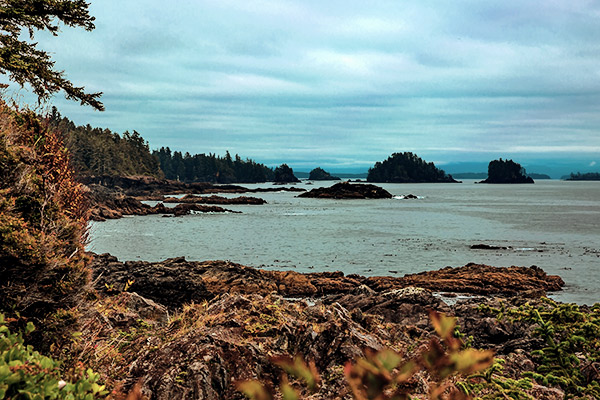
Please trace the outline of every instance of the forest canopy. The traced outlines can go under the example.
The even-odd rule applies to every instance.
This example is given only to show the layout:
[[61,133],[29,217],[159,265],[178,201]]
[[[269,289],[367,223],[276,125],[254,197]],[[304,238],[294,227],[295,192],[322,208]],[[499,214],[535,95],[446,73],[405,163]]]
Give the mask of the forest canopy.
[[178,151],[172,152],[169,147],[163,148],[152,153],[159,160],[160,166],[166,178],[188,182],[237,183],[243,183],[264,182],[273,180],[274,173],[272,169],[263,164],[257,163],[252,160],[248,159],[243,160],[238,154],[232,158],[228,150],[223,158],[214,154],[201,154],[191,155],[188,153],[183,154]]

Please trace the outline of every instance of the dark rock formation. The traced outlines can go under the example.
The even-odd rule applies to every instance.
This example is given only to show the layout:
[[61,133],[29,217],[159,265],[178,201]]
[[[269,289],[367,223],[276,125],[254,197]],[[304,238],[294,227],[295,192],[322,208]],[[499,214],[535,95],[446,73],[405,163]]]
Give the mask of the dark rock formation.
[[162,202],[167,203],[199,204],[203,204],[246,205],[259,205],[266,204],[266,201],[260,198],[255,197],[243,196],[232,198],[228,198],[220,196],[210,195],[212,196],[206,196],[186,195],[181,198],[168,197],[161,200]]
[[316,188],[308,192],[300,194],[298,197],[320,198],[347,199],[366,199],[370,198],[374,199],[391,198],[392,196],[389,192],[384,189],[374,185],[368,184],[353,184],[349,182],[341,182],[330,187]]
[[330,173],[318,167],[310,171],[310,173],[308,179],[311,180],[321,181],[322,180],[340,180],[340,178],[335,176],[330,175]]
[[234,185],[215,185],[203,182],[188,183],[145,176],[135,177],[95,176],[80,177],[80,180],[94,191],[98,191],[104,188],[106,193],[112,192],[120,195],[131,196],[135,197],[139,200],[161,200],[165,195],[188,194],[242,193],[276,192],[281,191],[302,192],[306,189],[293,187],[263,188],[250,189],[242,186]]
[[410,287],[418,287],[443,292],[516,295],[525,293],[537,297],[548,291],[560,290],[564,283],[560,277],[547,274],[538,267],[512,267],[506,268],[472,264],[457,268],[448,267],[437,271],[431,271],[399,277],[365,277],[357,275],[345,275],[341,272],[328,272],[303,274],[291,271],[265,271],[225,261],[211,261],[199,262],[187,261],[182,257],[155,263],[137,261],[119,262],[115,257],[106,254],[94,256],[93,268],[97,291],[105,291],[109,288],[120,290],[131,280],[135,280],[129,290],[170,307],[178,307],[187,302],[210,299],[225,293],[258,294],[266,295],[272,293],[292,297],[320,297],[336,294],[349,294],[357,290],[365,290],[380,293]]
[[[382,341],[353,320],[351,314],[338,304],[330,307],[310,306],[303,302],[287,302],[278,297],[251,295],[223,295],[209,304],[204,311],[193,309],[194,314],[181,316],[180,323],[202,321],[195,330],[184,330],[186,334],[157,349],[149,349],[140,354],[131,367],[127,381],[129,386],[141,380],[144,394],[153,399],[245,399],[243,395],[235,390],[233,382],[251,379],[265,379],[272,382],[278,380],[280,371],[269,359],[268,355],[285,354],[300,355],[307,360],[313,360],[320,371],[328,371],[332,368],[338,368],[347,361],[362,356],[365,349],[377,350],[383,347]],[[348,392],[341,381],[336,381],[324,388],[323,398],[333,398],[340,393]],[[170,328],[173,332],[180,328],[176,320]]]
[[189,214],[193,211],[200,212],[224,212],[239,213],[236,211],[229,210],[216,206],[208,206],[196,204],[179,204],[172,208],[165,207],[162,203],[152,206],[143,203],[137,199],[123,194],[99,185],[90,185],[89,199],[90,203],[89,214],[89,219],[95,221],[104,221],[107,219],[116,219],[121,218],[125,215],[144,215],[157,214],[181,216]]
[[524,168],[519,164],[511,160],[504,160],[500,158],[499,160],[494,160],[489,163],[488,170],[488,178],[479,183],[492,183],[496,184],[515,183],[534,183],[534,180],[528,176]]
[[499,246],[493,245],[489,245],[481,243],[482,244],[475,244],[470,246],[470,249],[489,250],[506,250],[510,248],[511,247]]
[[400,278],[382,277],[376,277],[366,278],[370,287],[380,291],[400,287],[415,286],[443,292],[482,294],[497,294],[512,295],[528,293],[536,297],[543,292],[560,290],[565,283],[559,276],[546,274],[542,269],[536,266],[526,267],[496,267],[472,263],[456,268],[448,267],[435,271],[430,271],[408,275]]

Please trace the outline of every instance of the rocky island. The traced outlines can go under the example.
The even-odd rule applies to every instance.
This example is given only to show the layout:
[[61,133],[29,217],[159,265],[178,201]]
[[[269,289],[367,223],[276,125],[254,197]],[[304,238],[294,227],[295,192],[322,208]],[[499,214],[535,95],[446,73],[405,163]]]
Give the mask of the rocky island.
[[392,198],[392,194],[380,187],[370,184],[356,184],[348,182],[341,182],[329,187],[316,188],[301,194],[297,197],[316,198],[345,199],[375,199]]
[[293,169],[286,164],[283,164],[275,169],[273,182],[277,184],[296,183],[300,182],[298,178],[293,174]]
[[316,168],[310,171],[308,179],[311,180],[319,181],[336,180],[340,180],[340,178],[335,176],[333,176],[328,172],[319,167]]

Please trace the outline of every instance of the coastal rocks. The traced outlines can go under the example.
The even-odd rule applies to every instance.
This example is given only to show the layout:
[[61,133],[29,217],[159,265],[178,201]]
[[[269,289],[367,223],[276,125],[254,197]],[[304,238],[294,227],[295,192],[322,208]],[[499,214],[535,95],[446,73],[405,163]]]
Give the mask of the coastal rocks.
[[[235,389],[234,382],[251,379],[273,382],[278,381],[281,370],[270,361],[269,355],[300,355],[306,360],[314,361],[317,368],[323,372],[338,369],[347,361],[362,355],[364,349],[378,350],[383,347],[382,342],[351,319],[349,313],[340,306],[323,307],[309,306],[304,302],[287,302],[278,297],[251,295],[246,296],[225,294],[206,306],[192,305],[166,328],[175,335],[173,340],[156,349],[147,349],[132,363],[126,385],[130,387],[141,380],[143,394],[152,399],[192,398],[213,399],[241,399],[246,398]],[[344,391],[342,379],[338,379],[324,389],[325,398]]]
[[493,245],[489,245],[481,243],[479,244],[475,244],[470,246],[470,249],[487,250],[507,250],[511,247]]
[[147,205],[135,198],[99,185],[91,185],[89,193],[90,208],[89,209],[89,219],[93,221],[104,221],[107,219],[116,219],[121,218],[125,215],[144,215],[159,214],[179,216],[189,214],[193,212],[225,212],[236,213],[236,211],[229,210],[216,206],[207,206],[195,204],[180,204],[170,209],[160,202],[154,206]]
[[428,310],[433,309],[442,312],[448,313],[450,309],[442,300],[434,296],[430,290],[412,287],[408,287],[380,293],[374,291],[368,292],[356,290],[349,293],[329,296],[323,299],[326,304],[337,303],[349,310],[359,310],[364,314],[369,314],[381,316],[385,322],[400,323],[407,326],[413,326],[423,330],[429,326]]
[[536,298],[545,292],[561,290],[565,283],[559,276],[546,274],[542,269],[536,266],[526,267],[496,267],[471,263],[457,268],[447,267],[439,270],[407,275],[401,278],[383,277],[373,277],[365,278],[364,283],[378,291],[387,290],[400,287],[413,286],[425,288],[442,292],[467,293],[484,295],[489,294],[496,294],[511,295],[527,293]]
[[300,194],[298,197],[317,198],[348,199],[373,199],[392,198],[392,194],[380,187],[370,184],[353,184],[349,182],[341,182],[330,187],[316,188],[308,192]]
[[[140,262],[121,263],[111,255],[96,255],[92,267],[96,290],[104,294],[93,318],[104,318],[101,337],[96,326],[84,324],[84,335],[93,335],[100,349],[105,349],[122,336],[134,347],[119,354],[124,359],[115,379],[121,380],[125,393],[140,381],[142,393],[150,399],[191,398],[220,399],[244,399],[233,383],[253,378],[274,386],[280,381],[282,370],[273,363],[272,356],[301,356],[308,361],[313,361],[325,382],[317,394],[301,393],[301,398],[322,399],[351,398],[343,373],[345,364],[362,356],[365,349],[375,351],[390,346],[409,357],[415,348],[426,345],[433,331],[428,315],[430,309],[456,316],[462,334],[469,338],[474,348],[492,348],[505,362],[504,376],[519,380],[523,371],[537,371],[539,361],[530,353],[547,345],[536,332],[536,321],[497,317],[496,312],[526,304],[536,307],[546,304],[544,300],[519,295],[460,298],[450,306],[432,291],[458,287],[459,276],[467,280],[459,292],[474,285],[469,281],[480,279],[491,291],[514,292],[509,286],[528,278],[541,281],[554,280],[538,268],[497,268],[472,264],[466,266],[395,278],[346,275],[340,272],[304,274],[290,271],[264,271],[225,261],[191,262],[181,257],[156,263]],[[420,376],[413,395],[427,397],[430,379],[426,374]],[[536,385],[530,392],[543,398],[555,398],[559,390]],[[585,376],[595,380],[596,364],[591,365]],[[518,286],[529,296],[531,283]],[[495,278],[505,283],[491,285]],[[108,313],[105,304],[113,305]],[[171,317],[165,320],[166,309]]]
[[207,213],[241,213],[240,211],[236,211],[225,209],[221,207],[215,206],[210,206],[195,204],[179,204],[172,208],[168,208],[160,209],[160,214],[172,214],[175,216],[181,216],[190,214],[194,212]]
[[187,303],[204,301],[225,293],[256,294],[266,295],[274,293],[289,297],[314,297],[347,292],[359,286],[359,281],[345,276],[340,272],[305,274],[289,271],[265,271],[225,261],[212,261],[198,262],[186,261],[184,257],[170,259],[155,263],[140,261],[119,262],[116,258],[108,254],[102,254],[93,256],[92,270],[96,290],[107,293],[120,292],[127,286],[128,290],[139,294],[172,308],[177,308]]
[[122,291],[127,286],[129,292],[135,292],[166,306],[171,309],[179,308],[188,303],[209,300],[223,293],[256,293],[267,294],[277,290],[275,283],[264,279],[261,271],[240,265],[223,261],[189,262],[182,257],[168,259],[158,263],[152,263],[141,261],[120,262],[114,257],[108,254],[95,255],[91,266],[96,290],[107,293]]
[[186,195],[181,198],[168,197],[160,200],[165,203],[175,203],[198,204],[205,204],[250,205],[259,205],[266,204],[266,201],[260,198],[255,197],[243,196],[232,198],[228,198],[220,196],[210,195],[212,196],[206,196]]
[[[285,297],[320,297],[331,295],[373,291],[379,294],[389,291],[391,298],[420,298],[427,297],[426,303],[436,303],[427,292],[412,291],[398,292],[392,291],[409,287],[423,288],[434,291],[479,294],[527,295],[537,297],[548,291],[559,290],[564,283],[560,277],[548,275],[538,267],[515,267],[503,268],[472,264],[457,268],[447,268],[399,277],[365,277],[357,275],[344,275],[341,271],[303,274],[291,271],[265,271],[225,261],[212,261],[198,262],[186,261],[183,257],[170,259],[156,263],[137,261],[119,262],[113,255],[94,255],[92,267],[97,290],[107,292],[106,288],[121,291],[130,280],[129,290],[175,309],[186,303],[207,300],[225,293],[256,294],[266,295],[274,292]],[[371,308],[385,300],[378,300],[369,304]],[[368,305],[358,307],[367,311]],[[346,300],[339,299],[344,304],[348,304]]]

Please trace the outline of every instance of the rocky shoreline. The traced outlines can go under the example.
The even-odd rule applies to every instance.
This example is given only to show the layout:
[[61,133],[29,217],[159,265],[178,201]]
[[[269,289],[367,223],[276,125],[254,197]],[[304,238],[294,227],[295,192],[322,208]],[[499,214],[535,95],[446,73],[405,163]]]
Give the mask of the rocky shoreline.
[[[306,192],[303,188],[287,187],[257,188],[253,189],[235,185],[213,185],[209,183],[184,183],[175,181],[161,180],[151,177],[87,177],[82,180],[87,184],[89,208],[89,219],[93,221],[102,221],[121,218],[125,215],[143,215],[158,214],[180,216],[196,212],[240,213],[214,205],[266,205],[266,201],[258,197],[242,196],[232,198],[214,195],[218,193],[226,193],[230,194],[276,192],[282,191],[299,192]],[[160,202],[154,206],[147,205],[142,201],[155,201]],[[165,203],[179,203],[174,207],[165,207]],[[185,194],[180,199],[171,196]],[[201,194],[210,196],[198,196]]]
[[[99,347],[112,341],[126,340],[129,344],[120,351],[120,364],[110,364],[104,372],[127,393],[137,381],[141,383],[141,392],[150,399],[190,398],[213,399],[244,399],[233,383],[249,379],[256,379],[273,384],[280,381],[280,370],[269,360],[276,354],[301,355],[304,359],[313,361],[326,380],[317,394],[311,394],[311,399],[352,399],[343,374],[345,363],[363,356],[365,350],[378,351],[387,347],[408,355],[433,334],[428,315],[433,310],[457,317],[461,333],[470,339],[470,346],[494,350],[498,359],[504,360],[504,371],[500,379],[520,379],[524,372],[536,370],[538,361],[530,353],[547,345],[536,333],[536,322],[497,318],[494,310],[529,307],[549,307],[543,297],[548,291],[560,290],[564,283],[560,277],[549,275],[537,267],[499,268],[475,264],[397,277],[367,277],[340,273],[306,273],[261,270],[226,261],[192,262],[180,257],[154,263],[140,261],[120,262],[110,254],[93,255],[93,282],[99,297],[98,304],[86,315],[87,321],[102,320],[103,332],[95,330],[98,325],[91,322],[82,334],[92,336]],[[565,393],[559,386],[535,384],[522,392],[537,399],[562,399]],[[430,377],[419,374],[412,382],[415,395],[427,396]],[[458,293],[469,296],[451,298]]]

